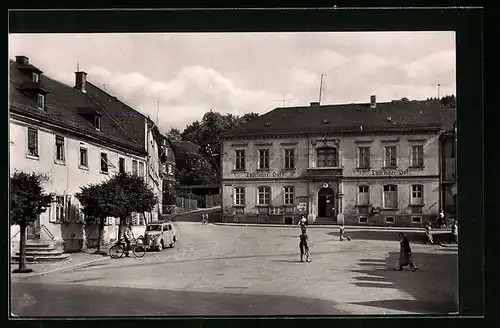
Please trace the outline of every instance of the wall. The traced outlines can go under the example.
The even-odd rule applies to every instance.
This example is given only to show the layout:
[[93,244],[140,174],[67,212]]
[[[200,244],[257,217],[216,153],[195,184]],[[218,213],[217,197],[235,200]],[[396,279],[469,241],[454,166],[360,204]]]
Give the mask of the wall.
[[[60,195],[66,194],[71,196],[80,191],[80,187],[92,183],[97,183],[105,180],[118,171],[118,157],[122,155],[125,159],[126,171],[131,172],[132,168],[132,159],[145,161],[145,158],[114,150],[106,146],[76,139],[76,137],[34,126],[33,127],[38,129],[39,159],[27,158],[27,125],[23,122],[11,119],[10,124],[10,167],[11,175],[16,170],[28,172],[45,173],[49,174],[49,180],[43,184],[46,193],[54,193]],[[40,218],[40,224],[45,226],[54,237],[54,240],[59,241],[67,240],[70,249],[74,249],[76,244],[81,243],[76,237],[82,235],[82,230],[80,225],[73,223],[68,224],[52,223],[48,221],[52,211],[48,209]],[[58,163],[55,160],[56,149],[55,139],[56,134],[65,137],[65,163]],[[88,169],[79,168],[79,157],[80,147],[82,143],[88,148]],[[108,153],[109,174],[100,173],[100,151]],[[78,207],[78,202],[75,197],[71,197],[71,203]]]

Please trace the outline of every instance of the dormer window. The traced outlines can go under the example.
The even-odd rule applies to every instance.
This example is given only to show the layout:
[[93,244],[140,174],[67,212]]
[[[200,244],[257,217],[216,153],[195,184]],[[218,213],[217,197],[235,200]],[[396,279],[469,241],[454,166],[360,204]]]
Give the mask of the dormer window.
[[41,109],[45,109],[45,95],[41,94],[38,94],[37,100],[38,106]]
[[39,83],[39,74],[37,73],[32,73],[32,82],[37,83]]
[[96,115],[95,117],[94,115],[94,127],[97,129],[95,130],[100,130],[101,128],[101,117]]

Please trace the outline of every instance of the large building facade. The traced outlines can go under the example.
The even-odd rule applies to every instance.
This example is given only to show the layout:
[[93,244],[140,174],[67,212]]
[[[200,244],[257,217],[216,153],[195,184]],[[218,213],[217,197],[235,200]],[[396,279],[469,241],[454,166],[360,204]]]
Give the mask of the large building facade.
[[306,215],[310,222],[407,226],[419,225],[435,218],[440,210],[440,136],[442,132],[442,123],[439,104],[431,101],[427,102],[401,101],[377,104],[373,96],[371,103],[325,106],[313,102],[310,107],[278,108],[224,135],[222,177],[222,205],[224,221],[244,222],[295,223],[300,216]]
[[[151,121],[142,114],[132,109],[114,97],[86,81],[86,72],[75,72],[75,86],[71,87],[44,75],[41,70],[29,63],[29,58],[22,56],[17,56],[15,61],[10,61],[10,87],[9,98],[10,124],[10,172],[20,171],[45,174],[49,177],[42,187],[53,197],[50,206],[28,230],[28,239],[43,239],[62,245],[66,251],[76,251],[82,248],[85,239],[90,244],[97,239],[97,224],[85,219],[75,194],[80,191],[80,187],[106,180],[114,174],[120,172],[127,172],[142,176],[158,195],[160,205],[151,213],[134,215],[129,219],[136,224],[143,224],[147,221],[156,219],[161,208],[162,178],[156,178],[159,174],[159,156],[155,150],[160,147],[159,138],[155,138]],[[117,220],[109,218],[105,222],[104,239],[116,239],[118,232]],[[13,241],[19,236],[14,225],[11,230]]]

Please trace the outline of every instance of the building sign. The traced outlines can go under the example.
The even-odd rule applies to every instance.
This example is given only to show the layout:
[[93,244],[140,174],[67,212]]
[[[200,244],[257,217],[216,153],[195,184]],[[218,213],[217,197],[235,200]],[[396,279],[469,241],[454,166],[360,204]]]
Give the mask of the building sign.
[[307,203],[299,203],[297,206],[297,211],[302,214],[302,213],[306,213],[307,209]]
[[393,169],[395,170],[370,170],[372,176],[400,176],[409,175],[409,171],[408,169],[404,170],[397,170]]
[[269,172],[261,172],[257,171],[255,172],[246,172],[246,177],[249,178],[280,178],[285,176],[284,172],[280,170],[281,171]]

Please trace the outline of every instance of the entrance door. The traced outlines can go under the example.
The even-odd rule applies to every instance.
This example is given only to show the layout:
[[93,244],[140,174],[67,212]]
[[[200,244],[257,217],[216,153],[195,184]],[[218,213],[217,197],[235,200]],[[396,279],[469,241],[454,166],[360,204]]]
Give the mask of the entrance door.
[[40,239],[40,218],[39,216],[36,220],[29,225],[27,227],[27,239]]
[[318,217],[334,217],[335,215],[334,200],[335,198],[333,189],[329,188],[323,188],[319,191],[318,196]]

